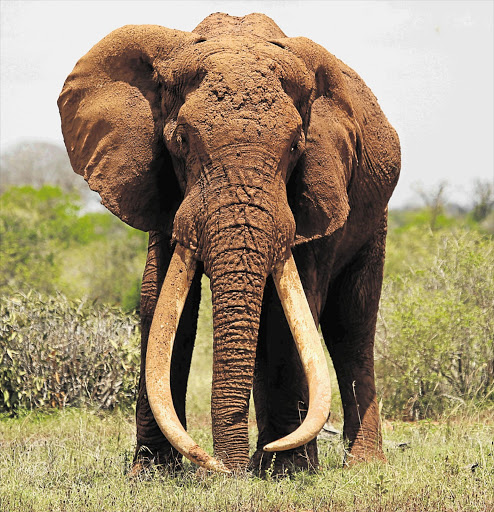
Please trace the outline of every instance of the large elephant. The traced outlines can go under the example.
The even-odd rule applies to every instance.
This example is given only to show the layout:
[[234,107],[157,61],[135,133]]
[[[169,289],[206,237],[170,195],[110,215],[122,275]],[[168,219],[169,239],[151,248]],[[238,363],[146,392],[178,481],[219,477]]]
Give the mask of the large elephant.
[[[374,458],[384,459],[374,378],[373,342],[383,274],[388,201],[400,174],[400,143],[370,90],[353,70],[307,38],[288,38],[270,18],[257,13],[240,18],[214,13],[190,33],[149,25],[126,26],[112,32],[81,58],[66,81],[59,99],[63,133],[72,166],[101,197],[104,206],[128,224],[149,233],[149,247],[141,295],[142,359],[137,408],[137,446],[132,473],[136,474],[151,462],[180,468],[182,454],[205,468],[226,472],[246,469],[249,464],[247,417],[252,387],[259,437],[249,467],[263,474],[269,466],[276,474],[292,468],[317,468],[316,435],[329,415],[329,377],[317,329],[319,323],[336,370],[344,411],[344,435],[349,447],[347,463]],[[202,451],[186,433],[185,396],[200,299],[200,279],[203,272],[210,278],[214,326],[213,353],[212,415],[214,458]]]

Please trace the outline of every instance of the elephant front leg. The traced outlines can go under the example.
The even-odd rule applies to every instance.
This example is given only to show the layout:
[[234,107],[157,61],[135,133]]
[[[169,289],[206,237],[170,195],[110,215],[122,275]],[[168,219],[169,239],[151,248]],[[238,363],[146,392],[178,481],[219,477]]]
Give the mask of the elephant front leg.
[[344,425],[343,434],[348,447],[345,463],[349,465],[359,461],[384,460],[379,410],[377,401],[374,371],[374,338],[382,281],[385,240],[385,224],[361,251],[351,265],[343,271],[330,288],[326,305],[321,318],[321,328],[336,370],[344,413]]
[[[141,366],[136,411],[137,441],[131,476],[135,476],[153,464],[174,471],[181,468],[182,456],[168,441],[161,431],[154,417],[147,397],[145,373],[146,355],[149,332],[159,294],[171,257],[170,241],[158,233],[150,232],[148,255],[141,290]],[[182,424],[186,427],[185,402],[188,377],[195,338],[200,297],[200,286],[201,272],[198,271],[192,284],[184,309],[177,332],[172,356],[171,387],[175,409]]]

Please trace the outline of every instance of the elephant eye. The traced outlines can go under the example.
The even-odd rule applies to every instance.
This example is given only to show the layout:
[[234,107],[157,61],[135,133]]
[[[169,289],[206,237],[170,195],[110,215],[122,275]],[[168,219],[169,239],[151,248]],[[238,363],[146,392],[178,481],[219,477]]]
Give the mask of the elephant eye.
[[188,140],[185,134],[181,133],[180,133],[176,135],[176,140],[179,151],[183,154],[187,153],[188,149]]
[[304,141],[304,137],[303,133],[299,133],[293,140],[293,141],[290,148],[290,152],[291,154],[298,153],[302,153],[304,150],[305,146]]
[[290,152],[293,153],[299,149],[300,147],[301,138],[300,135],[297,135],[293,140],[291,145]]

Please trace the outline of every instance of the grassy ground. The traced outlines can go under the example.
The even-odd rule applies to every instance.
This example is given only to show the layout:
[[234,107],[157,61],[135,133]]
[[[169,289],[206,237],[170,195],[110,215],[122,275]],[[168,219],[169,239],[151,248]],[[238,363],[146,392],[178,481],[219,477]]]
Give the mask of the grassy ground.
[[[494,510],[494,418],[487,416],[445,422],[385,423],[385,447],[389,464],[369,464],[347,470],[342,469],[343,446],[339,437],[319,442],[321,467],[317,474],[300,473],[290,479],[264,481],[251,476],[230,478],[219,475],[202,477],[196,474],[196,468],[187,464],[184,473],[174,477],[151,473],[145,481],[131,482],[125,477],[132,457],[134,429],[132,414],[119,412],[103,413],[88,410],[68,409],[51,413],[30,413],[15,419],[3,418],[0,423],[0,511],[152,511],[156,510],[191,511],[379,511],[383,510],[404,511],[483,511]],[[210,450],[212,444],[207,417],[196,414],[191,418],[191,433],[198,442]],[[252,442],[256,432],[252,428]]]
[[[133,454],[135,430],[133,413],[117,411],[104,413],[89,409],[67,409],[59,411],[26,413],[17,418],[0,417],[0,511],[20,511],[163,511],[257,511],[261,512],[326,511],[480,511],[494,510],[494,412],[435,422],[399,423],[385,422],[384,435],[388,464],[369,464],[342,470],[343,445],[340,437],[320,441],[320,470],[315,474],[302,473],[282,480],[262,480],[248,475],[232,478],[217,475],[204,477],[196,474],[196,467],[187,463],[183,472],[174,477],[151,472],[144,481],[130,482],[126,476]],[[196,346],[189,383],[187,408],[191,435],[202,447],[212,452],[211,424],[209,418],[211,370],[211,325],[208,311],[210,299],[205,285]],[[341,429],[341,405],[336,388],[333,395],[332,416],[336,426]],[[256,429],[251,421],[251,443],[254,448]]]

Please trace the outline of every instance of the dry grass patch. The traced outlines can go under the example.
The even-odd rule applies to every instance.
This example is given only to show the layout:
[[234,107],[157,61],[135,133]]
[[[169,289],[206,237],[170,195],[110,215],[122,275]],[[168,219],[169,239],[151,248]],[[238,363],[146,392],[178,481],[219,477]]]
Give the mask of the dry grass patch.
[[[369,464],[346,470],[342,470],[341,463],[344,448],[339,438],[320,442],[321,468],[316,474],[300,473],[290,478],[261,480],[247,474],[236,478],[214,475],[203,477],[197,475],[195,466],[187,463],[183,472],[174,476],[152,472],[141,482],[130,482],[126,476],[133,450],[134,429],[132,416],[118,411],[100,413],[89,410],[69,409],[48,414],[31,413],[15,419],[3,418],[0,422],[0,510],[31,511],[153,511],[158,510],[219,512],[224,511],[340,511],[349,510],[368,511],[403,510],[472,511],[493,510],[494,466],[494,417],[488,415],[440,422],[392,423],[392,429],[385,433],[385,447],[389,464]],[[208,431],[200,425],[192,427],[192,436],[210,450],[212,441]]]

